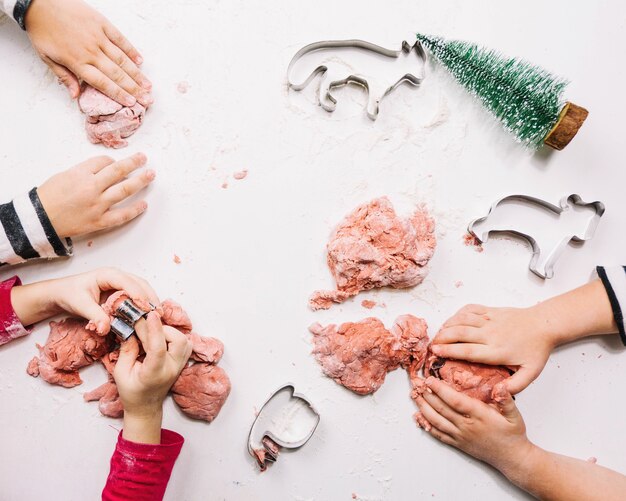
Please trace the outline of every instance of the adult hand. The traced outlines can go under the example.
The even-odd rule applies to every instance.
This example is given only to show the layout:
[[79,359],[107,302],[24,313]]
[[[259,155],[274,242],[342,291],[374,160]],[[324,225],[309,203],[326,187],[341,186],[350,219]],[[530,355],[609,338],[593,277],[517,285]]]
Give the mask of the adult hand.
[[33,0],[26,13],[25,22],[27,32],[33,45],[41,58],[68,89],[72,98],[77,98],[80,93],[80,80],[84,81],[121,104],[132,107],[137,100],[146,107],[153,102],[150,94],[151,84],[138,67],[142,62],[142,58],[138,52],[122,34],[103,16],[81,0]]

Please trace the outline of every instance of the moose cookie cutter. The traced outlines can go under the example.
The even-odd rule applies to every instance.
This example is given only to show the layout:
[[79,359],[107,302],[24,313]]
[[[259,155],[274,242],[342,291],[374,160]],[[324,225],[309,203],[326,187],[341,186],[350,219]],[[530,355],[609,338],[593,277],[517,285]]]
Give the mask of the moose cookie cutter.
[[[390,50],[366,41],[358,40],[338,40],[334,41],[321,41],[309,44],[299,50],[293,57],[288,68],[288,75],[289,87],[297,91],[304,89],[320,72],[324,74],[321,81],[318,96],[321,107],[329,112],[335,111],[337,101],[331,94],[332,89],[352,83],[363,87],[368,93],[367,113],[370,119],[375,120],[378,115],[380,101],[402,83],[407,82],[415,86],[419,86],[424,78],[425,70],[426,54],[419,41],[413,44],[403,41],[400,50]],[[385,84],[377,93],[365,75],[358,71],[346,76],[346,67],[327,59],[321,59],[313,61],[311,66],[306,69],[310,74],[303,82],[293,82],[293,76],[294,70],[302,58],[309,53],[328,50],[347,49],[358,49],[395,60],[396,64],[393,69],[397,67],[400,71],[399,76],[393,78],[390,84]],[[421,70],[421,75],[417,76],[413,74],[413,70]]]
[[[281,448],[296,450],[306,444],[313,435],[320,421],[320,415],[309,400],[302,394],[297,393],[293,384],[287,383],[274,392],[261,408],[252,425],[248,436],[247,447],[249,453],[256,460],[259,467],[262,472],[267,469],[268,464],[277,460]],[[288,395],[286,404],[282,405],[278,411],[272,411],[271,406],[280,398],[284,398],[284,395]],[[304,424],[304,428],[296,426]]]
[[[593,238],[599,222],[605,211],[605,206],[601,201],[584,202],[578,194],[572,194],[561,199],[558,206],[541,199],[526,195],[512,195],[501,198],[492,204],[487,215],[469,222],[467,230],[480,244],[487,242],[490,234],[495,233],[511,234],[524,239],[529,243],[532,249],[532,257],[529,264],[529,270],[542,279],[551,279],[554,275],[554,266],[563,251],[570,241],[581,243]],[[562,239],[552,250],[541,271],[538,265],[542,250],[534,237],[512,228],[487,230],[480,235],[474,231],[474,226],[487,220],[496,210],[499,205],[508,201],[518,201],[539,206],[558,215],[574,206],[594,209],[595,213],[588,223],[582,235],[573,235]]]
[[[149,312],[144,311],[138,307],[130,299],[126,299],[121,302],[114,313],[114,315],[110,325],[111,330],[120,340],[125,341],[129,339],[135,332],[134,326],[138,320],[146,317]],[[150,305],[153,311],[154,307],[151,303]]]

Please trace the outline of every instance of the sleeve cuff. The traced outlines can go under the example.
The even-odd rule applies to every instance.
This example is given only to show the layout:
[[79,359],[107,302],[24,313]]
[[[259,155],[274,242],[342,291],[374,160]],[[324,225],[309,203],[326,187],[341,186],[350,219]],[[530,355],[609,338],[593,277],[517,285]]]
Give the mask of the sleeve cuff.
[[0,283],[0,345],[3,345],[15,339],[28,335],[32,331],[23,326],[13,308],[11,301],[11,291],[14,286],[22,284],[17,275],[5,281]]
[[25,23],[25,17],[28,9],[31,3],[31,0],[16,0],[13,10],[13,17],[23,30],[26,30]]
[[184,443],[184,438],[179,434],[171,430],[161,429],[161,444],[144,444],[134,442],[124,439],[122,435],[123,431],[119,433],[117,448],[119,452],[143,459],[174,461],[179,455]]
[[624,320],[624,310],[626,307],[626,268],[622,266],[607,267],[599,266],[596,269],[597,273],[605,288],[613,313],[614,319],[617,325],[619,333],[622,342],[626,347],[626,330]]

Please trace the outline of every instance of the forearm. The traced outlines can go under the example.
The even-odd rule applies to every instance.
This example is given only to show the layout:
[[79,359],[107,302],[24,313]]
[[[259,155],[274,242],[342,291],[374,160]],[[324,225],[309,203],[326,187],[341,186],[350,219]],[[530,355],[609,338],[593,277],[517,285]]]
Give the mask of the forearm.
[[32,325],[38,322],[52,317],[58,314],[62,311],[53,298],[54,294],[55,280],[50,280],[26,285],[13,287],[11,294],[11,303],[16,314],[23,325]]
[[530,312],[540,320],[545,330],[546,334],[550,336],[555,346],[588,336],[599,334],[609,334],[618,332],[610,302],[605,289],[600,280],[595,280],[578,288],[540,303],[530,308]]
[[533,445],[531,450],[516,463],[513,462],[500,470],[511,482],[539,499],[555,501],[588,501],[599,500],[606,501],[626,499],[626,476],[593,463],[564,456],[546,451]]

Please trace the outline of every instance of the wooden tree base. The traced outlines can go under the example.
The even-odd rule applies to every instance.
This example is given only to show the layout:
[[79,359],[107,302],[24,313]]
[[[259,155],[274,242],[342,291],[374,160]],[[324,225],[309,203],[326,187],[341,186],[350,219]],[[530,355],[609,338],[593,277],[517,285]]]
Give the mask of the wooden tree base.
[[576,134],[587,117],[589,112],[585,109],[571,102],[567,102],[561,111],[559,118],[554,126],[544,139],[545,144],[557,150],[561,150],[566,147]]

